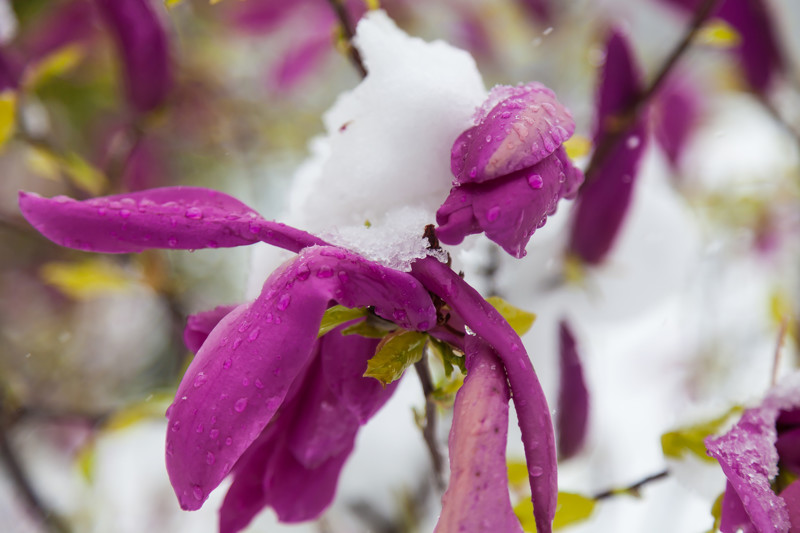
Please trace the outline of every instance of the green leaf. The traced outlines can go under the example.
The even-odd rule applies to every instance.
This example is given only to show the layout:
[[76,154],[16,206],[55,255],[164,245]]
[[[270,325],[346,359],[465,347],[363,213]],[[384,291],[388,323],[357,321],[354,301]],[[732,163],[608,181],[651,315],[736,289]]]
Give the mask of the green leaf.
[[433,337],[429,337],[429,345],[436,356],[442,361],[444,368],[446,377],[451,377],[454,367],[458,367],[462,374],[466,374],[465,360],[463,356],[458,355],[450,344]]
[[381,339],[387,336],[390,332],[384,329],[375,326],[370,323],[369,320],[363,320],[342,330],[342,335],[351,335],[356,334],[364,337]]
[[[594,510],[596,502],[593,498],[574,493],[564,492],[559,492],[555,517],[553,523],[553,529],[557,530],[586,520],[590,517]],[[536,528],[533,513],[533,505],[530,499],[526,498],[514,507],[514,511],[518,518],[524,530],[529,533],[536,533]]]
[[0,147],[1,149],[13,135],[15,130],[17,111],[17,100],[16,93],[9,90],[5,90],[0,95]]
[[714,458],[707,455],[704,440],[710,435],[717,433],[724,424],[734,415],[742,411],[742,406],[735,406],[730,410],[719,417],[709,421],[685,427],[663,434],[661,438],[662,449],[665,456],[677,459],[681,458],[687,453],[691,453],[708,462],[717,462]]
[[368,312],[366,308],[348,308],[341,305],[335,305],[324,312],[318,334],[318,338],[324,335],[342,324],[358,318],[367,316]]
[[536,315],[520,309],[510,304],[500,297],[493,296],[486,299],[507,321],[518,335],[522,336],[530,329],[536,319]]
[[399,379],[407,368],[422,359],[428,336],[424,333],[413,331],[398,330],[397,332],[388,334],[378,346],[375,354],[368,362],[368,366],[364,376],[376,378],[385,385]]
[[711,510],[711,514],[714,520],[712,527],[706,533],[715,533],[719,530],[721,523],[722,502],[725,492],[722,492],[716,499],[713,504]]

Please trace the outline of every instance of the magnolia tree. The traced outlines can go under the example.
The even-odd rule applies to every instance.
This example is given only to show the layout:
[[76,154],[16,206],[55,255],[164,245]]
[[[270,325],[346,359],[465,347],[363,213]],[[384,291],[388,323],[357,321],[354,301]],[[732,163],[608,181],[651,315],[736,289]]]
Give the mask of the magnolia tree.
[[[796,6],[753,0],[606,2],[439,3],[245,0],[213,7],[191,2],[98,1],[4,6],[9,35],[3,57],[3,143],[30,160],[23,174],[47,169],[51,185],[24,179],[7,226],[25,242],[26,259],[7,271],[38,268],[38,278],[10,277],[60,294],[32,307],[66,313],[113,300],[128,311],[121,322],[96,312],[72,328],[106,333],[83,348],[106,347],[71,378],[88,390],[114,370],[93,371],[99,359],[115,360],[176,324],[185,349],[166,340],[138,356],[154,361],[127,373],[138,386],[78,401],[65,393],[35,394],[36,371],[9,359],[2,425],[2,454],[23,527],[63,531],[126,530],[503,532],[687,530],[775,532],[800,531],[800,376],[797,372],[797,262],[798,95],[791,54],[799,48],[784,35],[779,21],[799,15]],[[277,160],[282,149],[248,140],[250,112],[236,105],[236,72],[263,70],[261,59],[234,48],[220,78],[203,78],[211,45],[244,39],[270,44],[265,97],[255,101],[276,114],[265,118],[283,139],[316,104],[298,97],[338,78],[324,65],[345,57],[357,79],[322,116],[324,131],[308,141],[308,157],[294,169],[269,166],[253,172],[251,193],[221,175],[229,151]],[[185,264],[209,262],[201,248],[219,256],[250,247],[249,273],[219,266],[204,281],[239,275],[243,280],[203,310],[188,297],[200,281]],[[109,108],[87,111],[72,102],[106,74],[109,53],[118,67]],[[391,17],[419,30],[444,16],[455,28],[445,34],[470,50],[409,35]],[[17,333],[10,345],[27,359],[43,358],[47,344]],[[36,472],[41,457],[78,465],[84,476]],[[57,116],[55,101],[74,114],[62,122],[94,133],[64,135],[47,120]],[[46,434],[51,425],[48,450],[22,451],[24,435]],[[229,33],[181,37],[213,22]],[[80,138],[96,137],[96,155],[79,155]],[[85,81],[84,89],[57,83],[72,76]],[[144,444],[151,436],[163,442],[163,455]],[[55,493],[68,487],[82,492],[71,500]],[[483,68],[501,84],[487,90]],[[668,38],[658,17],[670,17]],[[267,179],[279,170],[291,180]],[[157,466],[134,473],[135,463]]]

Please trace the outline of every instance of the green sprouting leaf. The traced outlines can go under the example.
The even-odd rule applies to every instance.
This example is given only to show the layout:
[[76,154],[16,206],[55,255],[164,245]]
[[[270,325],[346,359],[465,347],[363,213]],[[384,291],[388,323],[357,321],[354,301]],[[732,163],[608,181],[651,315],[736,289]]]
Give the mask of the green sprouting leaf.
[[524,335],[531,327],[536,319],[536,315],[520,309],[512,305],[500,297],[493,296],[486,299],[507,321],[518,335]]
[[368,366],[364,376],[376,378],[385,385],[390,383],[400,378],[405,370],[422,358],[426,341],[429,337],[424,333],[413,331],[398,330],[397,332],[389,333],[378,346],[375,354],[368,362]]
[[436,356],[442,361],[444,368],[446,377],[449,378],[453,371],[454,367],[458,367],[462,374],[466,374],[466,370],[464,357],[457,354],[451,345],[433,337],[429,337],[429,345]]
[[369,338],[376,338],[381,339],[387,336],[391,332],[384,329],[372,325],[369,320],[363,320],[342,330],[342,335],[352,335],[354,334]]
[[[559,492],[558,496],[556,512],[553,523],[553,529],[557,530],[586,520],[590,517],[594,510],[596,502],[593,498],[574,493],[564,492]],[[536,528],[533,513],[533,505],[530,499],[526,498],[514,507],[514,511],[518,518],[524,530],[529,533],[536,533]]]
[[721,523],[722,501],[725,493],[723,491],[716,499],[712,506],[711,510],[711,514],[714,520],[712,527],[706,533],[714,533],[718,531],[720,527]]
[[464,380],[464,375],[457,374],[450,378],[446,378],[437,384],[432,392],[432,398],[436,404],[444,408],[451,408],[455,400],[456,394],[463,384]]
[[325,311],[320,326],[318,334],[318,338],[326,334],[340,325],[355,319],[367,316],[368,312],[366,308],[348,308],[341,305],[335,305]]
[[716,460],[707,455],[704,441],[706,437],[715,433],[734,415],[742,411],[742,406],[734,406],[733,408],[721,416],[712,420],[682,428],[663,434],[661,438],[662,449],[665,456],[677,459],[682,458],[688,451],[703,460],[714,463]]

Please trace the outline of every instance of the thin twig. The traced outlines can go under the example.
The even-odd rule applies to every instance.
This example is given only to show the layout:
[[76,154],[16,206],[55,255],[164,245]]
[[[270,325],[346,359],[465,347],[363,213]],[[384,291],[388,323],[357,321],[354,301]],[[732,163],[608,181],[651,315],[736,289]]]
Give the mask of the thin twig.
[[71,530],[68,525],[41,500],[34,489],[10,441],[8,434],[10,427],[1,402],[0,405],[0,459],[5,467],[11,480],[14,484],[29,510],[50,533],[70,533]]
[[641,112],[661,87],[674,67],[687,50],[699,30],[714,10],[719,0],[705,0],[696,12],[683,37],[662,65],[650,85],[641,92],[620,115],[613,130],[605,132],[601,142],[595,149],[585,172],[585,181],[584,185],[594,179],[594,174],[600,165],[630,129]]
[[623,494],[638,496],[641,488],[648,484],[665,478],[669,476],[669,470],[665,470],[649,476],[632,485],[623,488],[611,489],[596,494],[593,498],[595,500],[600,500]]
[[350,20],[344,4],[341,0],[328,0],[338,19],[344,36],[346,40],[347,50],[348,57],[353,65],[358,71],[361,77],[364,78],[367,76],[367,71],[364,65],[359,51],[353,46],[352,42],[354,35],[353,27]]
[[440,489],[444,489],[443,466],[443,459],[436,438],[437,414],[433,394],[434,389],[431,374],[427,363],[427,359],[424,357],[414,365],[422,387],[425,397],[425,426],[423,430],[423,435],[431,457],[433,467],[435,482]]

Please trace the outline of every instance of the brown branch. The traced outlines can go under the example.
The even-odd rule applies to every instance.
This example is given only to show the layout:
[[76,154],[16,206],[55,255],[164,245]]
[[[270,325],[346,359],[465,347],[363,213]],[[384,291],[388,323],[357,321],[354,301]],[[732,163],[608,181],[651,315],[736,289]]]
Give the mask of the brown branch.
[[414,365],[422,387],[425,398],[425,425],[423,429],[423,435],[430,454],[432,463],[434,476],[436,484],[439,489],[444,489],[443,466],[443,459],[436,438],[437,417],[436,406],[433,396],[434,388],[429,368],[427,363],[427,359],[424,357]]
[[342,33],[346,41],[347,51],[348,58],[359,73],[362,78],[367,77],[367,71],[364,65],[359,51],[353,46],[352,42],[354,35],[353,27],[343,2],[342,0],[327,0],[338,18]]
[[600,165],[627,133],[634,123],[638,116],[658,91],[679,60],[687,50],[698,32],[714,10],[720,0],[705,0],[695,13],[683,37],[664,62],[650,85],[639,94],[620,115],[614,129],[606,133],[593,153],[586,170],[584,185],[594,180],[594,174]]
[[669,476],[669,470],[665,470],[649,476],[632,485],[623,488],[611,489],[601,492],[592,497],[595,500],[601,500],[610,498],[618,495],[625,494],[639,497],[640,489],[651,483],[663,479]]

